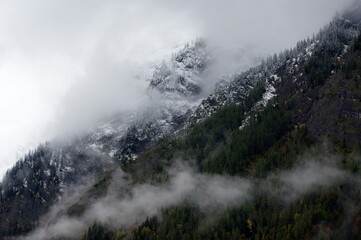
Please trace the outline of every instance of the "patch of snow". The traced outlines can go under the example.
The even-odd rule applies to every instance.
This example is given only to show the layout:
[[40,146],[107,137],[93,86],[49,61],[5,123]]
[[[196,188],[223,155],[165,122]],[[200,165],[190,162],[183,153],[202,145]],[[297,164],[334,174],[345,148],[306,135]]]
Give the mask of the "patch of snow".
[[344,45],[344,48],[342,54],[343,55],[347,53],[350,47],[348,45]]
[[67,166],[65,167],[64,168],[65,172],[75,172],[75,169],[71,167]]
[[117,151],[114,149],[112,149],[109,153],[108,155],[111,157],[113,157]]
[[274,74],[270,76],[275,82],[280,82],[281,80],[281,78],[276,74]]
[[24,178],[23,183],[23,187],[26,188],[28,187],[28,183],[26,178]]
[[[311,45],[306,48],[306,55],[310,57],[313,55],[313,51],[316,45],[315,43],[312,43]],[[316,43],[320,42],[318,41],[316,41]]]
[[50,169],[45,170],[43,171],[46,176],[50,176],[51,172],[50,173]]
[[[241,127],[240,125],[239,130],[241,130],[248,125],[251,119],[252,112],[258,112],[263,111],[269,101],[276,96],[277,96],[275,87],[267,80],[266,83],[266,90],[262,97],[262,99],[255,104],[242,122]],[[281,81],[281,78],[276,75],[270,75],[271,79],[273,79],[277,82]]]
[[93,143],[89,145],[89,149],[90,148],[95,151],[97,152],[101,152],[102,146],[104,145],[97,143]]

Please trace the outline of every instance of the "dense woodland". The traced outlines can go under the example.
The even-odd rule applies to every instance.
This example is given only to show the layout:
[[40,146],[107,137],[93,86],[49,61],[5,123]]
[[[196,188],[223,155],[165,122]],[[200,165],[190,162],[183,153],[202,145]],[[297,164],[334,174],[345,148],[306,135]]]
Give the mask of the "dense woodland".
[[[144,159],[164,159],[153,163],[153,178],[162,175],[164,167],[180,157],[196,165],[201,172],[226,174],[249,177],[261,182],[273,173],[277,173],[291,168],[300,162],[305,154],[309,156],[340,156],[335,164],[338,168],[348,172],[350,176],[360,176],[361,164],[359,160],[360,144],[347,140],[343,134],[328,134],[324,136],[316,136],[309,131],[308,126],[313,127],[311,122],[299,123],[299,114],[306,114],[298,110],[297,95],[294,101],[284,101],[282,97],[269,102],[264,109],[256,114],[251,114],[252,106],[261,99],[266,87],[260,81],[241,105],[229,104],[219,110],[210,117],[195,125],[183,136],[164,140],[144,154]],[[322,188],[305,194],[293,201],[285,203],[262,187],[252,191],[254,198],[238,207],[226,211],[211,219],[191,203],[187,202],[174,208],[163,210],[161,215],[149,218],[137,228],[130,230],[110,230],[100,224],[93,225],[82,239],[196,239],[350,239],[361,239],[361,190],[354,177],[348,179],[341,179],[331,186]],[[361,54],[361,36],[351,36],[347,30],[339,31],[338,27],[332,25],[328,30],[322,30],[318,37],[328,38],[328,41],[323,40],[315,54],[301,65],[305,83],[303,91],[322,93],[332,91],[335,86],[339,87],[352,86],[360,92]],[[344,129],[353,128],[356,120],[344,117],[340,113],[337,119],[343,118]],[[341,55],[345,44],[349,44],[352,39],[348,55],[340,61],[337,57]],[[310,44],[315,40],[307,40],[298,45],[299,50]],[[278,64],[283,56],[276,57],[269,61]],[[132,172],[132,166],[124,165],[124,169]],[[317,96],[312,99],[312,103],[322,100]],[[251,118],[249,123],[242,127],[247,117]],[[352,133],[358,138],[359,131]]]

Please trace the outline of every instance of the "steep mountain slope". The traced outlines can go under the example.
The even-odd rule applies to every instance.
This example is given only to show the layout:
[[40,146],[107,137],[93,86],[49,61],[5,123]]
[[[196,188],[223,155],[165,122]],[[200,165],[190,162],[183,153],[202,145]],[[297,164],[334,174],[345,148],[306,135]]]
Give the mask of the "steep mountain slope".
[[198,104],[199,94],[201,90],[200,74],[205,70],[210,61],[205,44],[202,40],[198,40],[186,46],[173,56],[169,63],[165,61],[155,68],[154,72],[149,82],[149,107],[138,111],[119,114],[104,122],[84,136],[71,140],[67,143],[58,143],[54,141],[43,145],[27,155],[8,171],[0,186],[1,195],[0,200],[0,236],[17,234],[29,231],[37,225],[42,215],[47,212],[48,208],[60,199],[63,193],[72,185],[83,181],[89,177],[96,179],[104,173],[118,164],[136,159],[139,154],[157,140],[179,128],[187,118],[188,111]]
[[[203,101],[192,117],[189,123],[191,127],[182,135],[163,140],[140,156],[137,160],[122,167],[140,182],[158,182],[168,178],[165,169],[178,159],[186,159],[197,166],[201,171],[209,173],[225,173],[253,178],[256,186],[252,191],[253,200],[218,215],[216,220],[186,199],[183,204],[166,209],[160,213],[161,217],[153,217],[146,220],[136,230],[119,227],[118,232],[100,225],[93,225],[81,239],[124,239],[124,237],[134,239],[358,239],[360,235],[361,199],[359,184],[361,167],[359,159],[361,125],[360,112],[360,87],[358,83],[361,75],[360,62],[361,58],[360,43],[360,19],[346,19],[347,15],[336,19],[313,39],[302,42],[294,49],[270,60],[259,67],[250,71],[221,89]],[[255,70],[254,81],[259,75],[261,84],[247,83],[248,76],[252,76]],[[286,191],[284,187],[290,184],[291,188]],[[281,175],[280,180],[275,174]]]
[[294,118],[294,122],[298,124],[305,124],[313,136],[317,137],[322,136],[331,139],[335,138],[342,141],[342,139],[354,146],[360,145],[360,127],[358,119],[359,109],[360,90],[358,86],[359,76],[359,54],[356,47],[358,40],[353,43],[349,41],[355,37],[355,30],[359,25],[350,23],[350,21],[343,18],[339,18],[331,24],[328,29],[320,33],[321,40],[315,42],[311,46],[314,50],[311,56],[304,60],[298,57],[291,59],[282,67],[276,73],[283,79],[275,85],[278,93],[277,101],[286,105]]
[[[71,144],[59,147],[48,144],[28,155],[8,172],[1,186],[1,199],[0,236],[26,233],[40,223],[48,224],[47,219],[40,219],[62,194],[63,190],[79,180],[78,175],[92,175],[98,182],[90,185],[87,192],[74,200],[64,215],[81,219],[87,208],[106,195],[110,184],[124,195],[127,190],[112,175],[118,167],[113,160],[120,162],[123,170],[132,176],[133,184],[150,183],[159,184],[171,178],[166,170],[181,158],[204,173],[242,176],[251,179],[256,187],[250,189],[253,200],[217,215],[217,221],[189,202],[163,209],[159,217],[152,217],[133,227],[119,226],[113,230],[97,224],[89,228],[83,239],[220,239],[304,239],[319,238],[352,239],[360,234],[360,190],[355,183],[359,182],[360,164],[356,154],[360,143],[361,129],[359,85],[360,75],[360,20],[356,10],[336,19],[312,39],[300,42],[296,48],[268,59],[263,64],[235,77],[232,81],[220,84],[214,93],[200,102],[199,95],[202,86],[198,78],[210,61],[203,42],[198,41],[182,50],[168,63],[162,63],[155,71],[150,83],[150,92],[157,102],[149,111],[134,113],[111,120],[81,139],[74,140]],[[285,170],[284,179],[308,178],[313,167],[325,176],[330,172],[343,177],[331,185],[325,184],[323,177],[309,183],[318,187],[315,191],[296,191],[297,184],[285,189],[286,182],[273,176]],[[300,157],[307,151],[321,151],[320,145],[326,141],[331,143],[330,149],[322,150],[327,157],[337,155],[336,160],[331,163],[321,157],[327,171],[316,163],[299,171]],[[277,196],[286,194],[298,196],[291,200]],[[344,180],[345,172],[349,178]]]
[[78,183],[83,180],[79,176],[96,178],[102,175],[107,169],[114,168],[115,163],[103,155],[86,148],[80,144],[71,146],[59,147],[55,147],[47,144],[39,147],[34,151],[28,154],[11,169],[7,173],[1,184],[1,213],[0,217],[1,227],[1,235],[10,235],[17,233],[25,232],[36,226],[40,218],[54,202],[61,198],[62,194],[71,184]]

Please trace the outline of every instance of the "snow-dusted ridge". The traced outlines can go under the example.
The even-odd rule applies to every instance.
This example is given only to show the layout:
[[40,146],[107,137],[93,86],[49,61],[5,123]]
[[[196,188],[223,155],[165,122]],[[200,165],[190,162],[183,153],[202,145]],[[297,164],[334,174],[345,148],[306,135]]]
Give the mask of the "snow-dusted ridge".
[[[72,184],[87,175],[102,176],[108,170],[114,167],[116,162],[123,163],[134,160],[144,151],[162,137],[174,133],[179,129],[185,128],[206,118],[223,106],[229,103],[242,104],[251,91],[259,81],[265,83],[265,92],[260,101],[256,103],[248,114],[256,113],[264,108],[267,103],[277,96],[277,85],[285,78],[277,71],[281,68],[285,74],[293,74],[295,84],[302,83],[303,76],[299,74],[298,70],[301,63],[314,55],[318,48],[323,47],[323,34],[314,39],[302,42],[297,48],[267,60],[261,65],[243,73],[235,75],[231,81],[227,79],[218,85],[215,92],[204,99],[199,95],[202,85],[200,75],[210,60],[206,50],[205,45],[196,43],[191,44],[182,49],[168,61],[160,62],[149,75],[149,103],[138,111],[119,114],[101,123],[98,127],[91,130],[86,135],[61,145],[50,143],[41,146],[16,164],[7,174],[3,182],[0,186],[2,203],[7,206],[19,206],[18,209],[26,209],[26,199],[32,198],[34,211],[40,216],[58,199],[62,197],[62,192]],[[32,215],[20,220],[33,223],[38,221],[38,216]],[[350,36],[356,36],[355,28],[349,30]],[[11,209],[6,209],[8,215],[15,214]],[[329,31],[339,31],[338,25]],[[7,218],[2,223],[9,223]],[[332,33],[324,36],[332,36]]]

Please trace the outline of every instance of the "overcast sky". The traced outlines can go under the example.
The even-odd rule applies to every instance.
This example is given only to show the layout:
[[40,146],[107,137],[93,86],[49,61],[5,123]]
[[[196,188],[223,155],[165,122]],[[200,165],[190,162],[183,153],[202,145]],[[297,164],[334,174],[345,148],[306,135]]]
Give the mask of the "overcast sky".
[[102,116],[121,110],[133,109],[139,106],[144,82],[138,73],[143,66],[169,53],[174,49],[197,37],[204,37],[223,54],[230,64],[234,59],[234,52],[242,52],[242,59],[262,57],[295,45],[297,41],[313,34],[330,20],[337,10],[341,10],[348,2],[344,0],[204,0],[147,0],[96,1],[90,0],[36,0],[28,1],[12,0],[0,2],[0,176],[17,161],[19,149],[28,149],[65,131],[74,131],[82,126],[88,127]]

